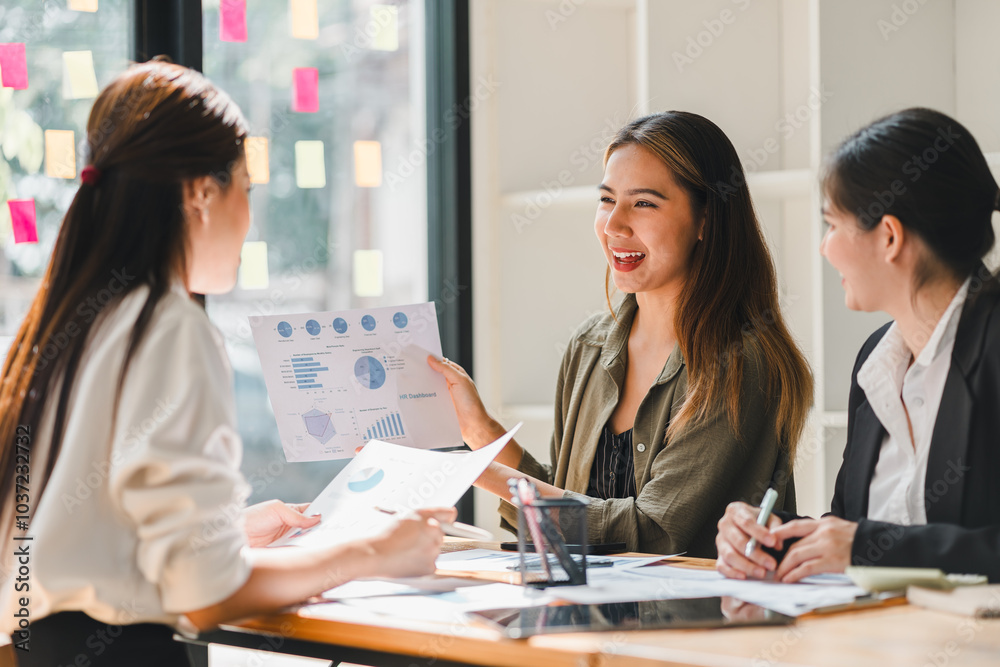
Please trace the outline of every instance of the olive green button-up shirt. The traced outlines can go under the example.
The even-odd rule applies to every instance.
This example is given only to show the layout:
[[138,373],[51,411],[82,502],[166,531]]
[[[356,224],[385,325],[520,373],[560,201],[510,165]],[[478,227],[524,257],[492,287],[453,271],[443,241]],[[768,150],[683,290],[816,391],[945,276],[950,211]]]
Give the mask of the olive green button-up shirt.
[[[704,420],[687,426],[668,441],[665,434],[672,416],[679,410],[687,391],[687,371],[679,347],[675,347],[637,411],[632,437],[637,497],[600,499],[585,496],[601,432],[617,405],[625,383],[628,338],[637,305],[634,295],[626,295],[615,318],[609,313],[592,317],[578,329],[565,353],[557,383],[554,432],[551,443],[551,464],[545,466],[525,451],[517,469],[566,490],[565,496],[585,500],[589,543],[624,542],[629,550],[650,553],[687,553],[691,556],[714,557],[717,523],[730,502],[740,500],[758,505],[773,478],[779,496],[774,509],[788,511],[795,506],[793,485],[786,452],[779,445],[776,428],[777,397],[766,396],[766,375],[756,354],[744,355],[738,434],[733,432],[726,410],[721,407]],[[517,508],[502,500],[500,510],[505,528],[516,526]]]

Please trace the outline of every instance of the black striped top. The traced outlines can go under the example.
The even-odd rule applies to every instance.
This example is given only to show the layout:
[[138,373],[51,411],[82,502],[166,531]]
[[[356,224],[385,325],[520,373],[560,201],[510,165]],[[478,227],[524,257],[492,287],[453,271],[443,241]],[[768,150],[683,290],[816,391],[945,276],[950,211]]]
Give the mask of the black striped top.
[[587,493],[588,496],[601,499],[633,497],[637,496],[632,445],[632,428],[620,434],[614,434],[610,426],[606,424],[602,431],[590,475]]

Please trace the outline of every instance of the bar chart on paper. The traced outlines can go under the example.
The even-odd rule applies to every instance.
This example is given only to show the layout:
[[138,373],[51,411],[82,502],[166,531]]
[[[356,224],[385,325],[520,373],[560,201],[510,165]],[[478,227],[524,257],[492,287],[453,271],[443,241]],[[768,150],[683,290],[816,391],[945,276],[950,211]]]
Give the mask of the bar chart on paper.
[[329,368],[323,365],[322,362],[317,361],[312,357],[295,357],[290,360],[293,374],[297,389],[301,390],[320,389],[324,386],[319,379],[319,373],[328,372]]
[[428,355],[442,355],[434,303],[416,305],[358,309],[347,311],[250,317],[250,324],[285,454],[288,461],[312,461],[351,458],[357,448],[375,440],[422,448],[449,448],[461,445],[461,434],[445,380],[427,364]]
[[367,427],[365,435],[366,441],[375,439],[391,441],[405,436],[405,429],[403,425],[402,417],[399,412],[391,412]]

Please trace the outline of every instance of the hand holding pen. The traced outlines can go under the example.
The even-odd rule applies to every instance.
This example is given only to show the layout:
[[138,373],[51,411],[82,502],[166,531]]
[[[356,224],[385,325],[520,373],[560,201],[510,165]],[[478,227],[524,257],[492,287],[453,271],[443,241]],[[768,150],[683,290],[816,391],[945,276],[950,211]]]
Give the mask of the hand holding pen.
[[781,549],[783,541],[770,531],[783,523],[781,519],[771,513],[778,495],[772,490],[768,490],[759,508],[743,502],[730,503],[718,525],[716,543],[718,555],[716,568],[727,577],[739,579],[755,578],[762,579],[777,568],[777,560],[758,546]]

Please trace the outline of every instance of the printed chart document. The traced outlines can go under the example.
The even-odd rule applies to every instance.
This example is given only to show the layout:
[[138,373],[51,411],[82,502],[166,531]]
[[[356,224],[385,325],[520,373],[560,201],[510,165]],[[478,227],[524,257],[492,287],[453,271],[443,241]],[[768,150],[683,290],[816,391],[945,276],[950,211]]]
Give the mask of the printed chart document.
[[307,314],[250,317],[250,323],[286,458],[290,462],[353,458],[356,448],[376,439],[391,443],[426,449],[456,447],[463,445],[457,417],[443,376],[431,369],[426,360],[429,353],[441,357],[441,345],[434,303]]
[[322,514],[321,523],[311,528],[290,534],[273,545],[328,546],[378,534],[387,528],[396,518],[376,508],[403,513],[426,507],[452,507],[490,464],[518,430],[519,424],[488,446],[472,452],[435,452],[406,447],[376,440],[371,442],[338,474],[305,511],[305,515]]

